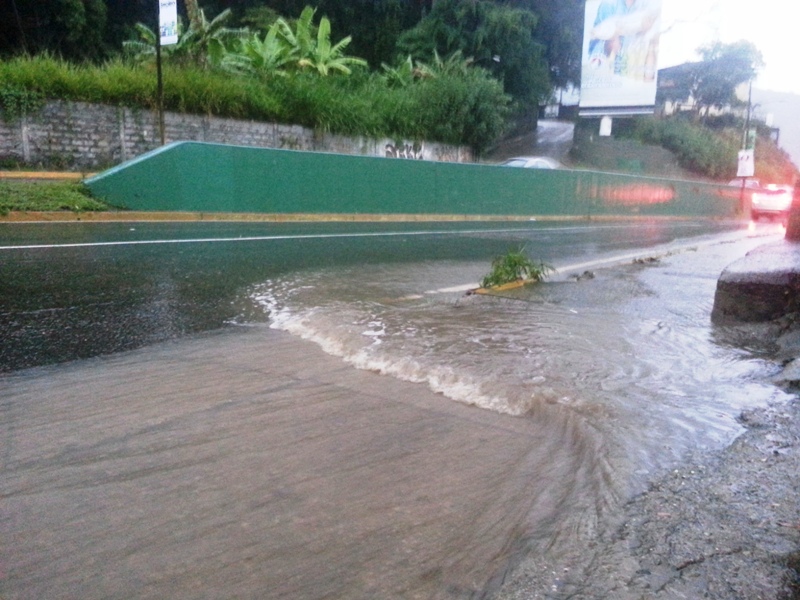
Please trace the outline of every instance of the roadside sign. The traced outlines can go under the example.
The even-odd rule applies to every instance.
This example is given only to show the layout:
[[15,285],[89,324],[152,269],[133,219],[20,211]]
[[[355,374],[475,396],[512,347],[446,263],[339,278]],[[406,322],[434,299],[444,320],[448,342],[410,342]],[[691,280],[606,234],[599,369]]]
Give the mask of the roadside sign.
[[738,154],[738,160],[737,177],[751,177],[755,174],[754,150],[751,149],[747,150],[740,150]]
[[177,0],[159,0],[159,31],[160,43],[162,46],[176,44],[178,41],[177,16]]

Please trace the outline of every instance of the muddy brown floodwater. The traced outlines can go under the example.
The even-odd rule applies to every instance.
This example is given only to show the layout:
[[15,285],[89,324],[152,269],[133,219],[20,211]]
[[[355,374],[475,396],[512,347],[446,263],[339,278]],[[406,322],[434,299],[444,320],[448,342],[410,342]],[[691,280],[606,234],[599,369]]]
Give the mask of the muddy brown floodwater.
[[[4,379],[3,459],[3,598],[184,598],[211,597],[296,598],[469,598],[482,594],[489,580],[502,574],[516,551],[529,513],[538,514],[540,536],[552,537],[561,501],[592,494],[575,488],[586,478],[576,477],[542,495],[528,494],[529,482],[551,467],[546,459],[556,451],[548,440],[569,438],[569,430],[555,438],[538,424],[446,401],[423,386],[356,370],[307,343],[259,325],[72,364],[22,371]],[[580,470],[577,451],[572,470]]]
[[[416,251],[427,237],[325,238],[316,249],[363,257],[376,244],[385,250],[372,261],[292,262],[293,247],[271,237],[252,241],[24,250],[6,269],[27,293],[8,295],[26,305],[3,313],[7,330],[24,342],[57,333],[82,348],[86,332],[135,330],[144,336],[141,347],[103,356],[78,354],[73,362],[9,370],[1,379],[2,496],[0,597],[17,598],[484,598],[781,598],[793,593],[798,535],[798,414],[794,389],[778,387],[782,359],[773,342],[791,321],[750,332],[711,326],[709,317],[716,279],[724,267],[763,241],[744,232],[651,246],[643,260],[597,261],[596,244],[628,254],[618,240],[636,235],[663,239],[660,223],[600,224],[474,233],[427,243],[456,253],[506,245],[508,235],[550,252],[560,273],[547,282],[498,297],[464,296],[465,285],[485,275],[486,261],[446,255],[436,260],[381,260],[406,246]],[[51,279],[46,287],[25,273],[57,274],[58,260],[85,265],[89,306],[55,302],[66,289]],[[581,240],[579,254],[565,256],[555,239]],[[226,327],[206,333],[188,314],[202,323],[224,320]],[[160,335],[171,325],[177,339],[149,338],[144,324]],[[132,280],[121,294],[101,279]],[[263,256],[283,266],[266,269]],[[19,342],[18,349],[50,350]],[[154,301],[137,302],[150,289]]]

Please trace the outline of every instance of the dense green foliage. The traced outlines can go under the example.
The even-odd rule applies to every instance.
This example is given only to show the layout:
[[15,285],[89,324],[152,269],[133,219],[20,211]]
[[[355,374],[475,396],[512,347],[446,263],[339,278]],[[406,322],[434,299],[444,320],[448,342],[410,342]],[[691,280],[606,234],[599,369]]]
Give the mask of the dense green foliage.
[[548,274],[554,270],[552,267],[541,262],[535,263],[526,255],[524,247],[514,250],[510,250],[504,255],[496,257],[493,261],[490,273],[481,280],[481,287],[486,288],[495,287],[519,281],[533,281],[538,282],[544,280]]
[[[403,32],[415,26],[430,7],[430,2],[402,0],[349,0],[345,2],[338,0],[320,0],[314,3],[319,13],[325,15],[330,19],[334,38],[352,36],[352,43],[349,50],[353,55],[364,58],[373,69],[378,69],[382,63],[394,63],[397,53],[396,44],[398,39]],[[291,17],[299,14],[307,2],[303,0],[275,0],[268,3],[270,7],[280,13]]]
[[[321,78],[312,73],[298,73],[291,77],[235,77],[223,72],[188,66],[176,67],[166,65],[164,72],[165,108],[176,111],[296,124],[341,134],[426,139],[471,146],[480,152],[503,133],[509,102],[499,83],[480,69],[470,69],[463,73],[444,73],[420,80],[405,88],[389,87],[381,76],[364,73],[343,77]],[[47,98],[104,103],[151,109],[156,106],[156,79],[153,65],[130,65],[118,60],[100,66],[72,64],[52,57],[40,56],[33,58],[18,58],[0,62],[0,79],[8,89],[24,90]]]
[[108,210],[108,205],[91,197],[86,187],[79,183],[63,182],[52,183],[48,182],[0,181],[0,214],[4,215],[12,211],[57,211],[62,210],[79,211],[99,211]]
[[[132,38],[136,22],[155,30],[157,1],[152,0],[9,0],[0,4],[0,55],[48,51],[72,60],[101,61],[110,58],[120,50],[123,41]],[[416,26],[441,0],[321,0],[201,0],[200,4],[211,21],[228,9],[233,15],[227,26],[235,28],[246,26],[260,33],[280,15],[292,20],[299,16],[306,5],[310,4],[330,19],[333,37],[337,40],[349,35],[354,39],[349,52],[366,60],[374,70],[384,63],[394,63],[398,59],[397,40],[406,31]],[[533,33],[536,40],[543,47],[549,73],[555,85],[578,82],[584,0],[495,0],[493,4],[524,10],[534,14],[539,21]],[[178,7],[183,19],[188,21],[185,2],[179,1]]]
[[[257,36],[262,42],[270,26],[280,19],[290,23],[303,20],[303,12],[310,4],[325,21],[332,40],[349,39],[349,53],[366,61],[374,71],[384,64],[398,65],[411,53],[416,60],[430,60],[434,48],[444,57],[459,49],[476,64],[486,68],[522,106],[535,111],[538,101],[551,93],[552,86],[578,82],[584,0],[376,0],[182,0],[177,5],[185,32],[176,48],[165,48],[164,52],[196,63],[213,62],[231,36]],[[148,43],[138,51],[152,54],[157,14],[156,0],[10,0],[0,5],[0,56],[35,55],[44,52],[72,61],[102,62],[119,55],[125,42]],[[435,40],[424,40],[429,31],[446,32]],[[143,41],[143,28],[152,33]]]
[[538,24],[538,18],[532,12],[496,4],[487,0],[464,2],[460,0],[438,0],[429,14],[414,28],[404,33],[397,44],[400,52],[415,59],[424,59],[436,52],[443,56],[459,51],[465,56],[473,59],[475,63],[490,70],[504,85],[507,92],[525,106],[538,107],[539,101],[549,94],[551,87],[547,66],[543,57],[543,46],[535,39],[534,32]]
[[15,86],[8,83],[4,83],[0,85],[0,107],[4,119],[9,122],[13,122],[28,113],[34,112],[43,106],[44,102],[42,94],[36,91]]

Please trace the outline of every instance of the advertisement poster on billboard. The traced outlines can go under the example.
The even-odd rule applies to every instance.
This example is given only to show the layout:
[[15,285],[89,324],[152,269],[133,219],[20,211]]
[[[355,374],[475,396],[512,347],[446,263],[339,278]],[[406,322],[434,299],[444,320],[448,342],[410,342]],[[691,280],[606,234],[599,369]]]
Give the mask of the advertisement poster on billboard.
[[159,0],[159,27],[160,43],[162,46],[175,44],[178,42],[177,13],[177,0]]
[[640,114],[652,112],[655,104],[658,49],[662,0],[587,0],[585,7],[585,18],[582,65],[580,113],[586,115],[623,114]]

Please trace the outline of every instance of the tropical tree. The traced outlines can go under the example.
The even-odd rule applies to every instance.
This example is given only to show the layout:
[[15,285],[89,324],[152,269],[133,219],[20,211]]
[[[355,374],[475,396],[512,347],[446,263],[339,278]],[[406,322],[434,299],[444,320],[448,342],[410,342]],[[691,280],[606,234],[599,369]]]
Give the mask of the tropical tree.
[[243,28],[231,28],[226,25],[233,15],[230,9],[224,10],[211,20],[207,19],[203,10],[198,8],[196,15],[190,16],[190,25],[185,34],[179,37],[179,41],[171,55],[179,61],[191,63],[201,66],[218,65],[225,53],[225,48],[237,40],[246,37],[249,32]]
[[300,16],[294,23],[294,28],[290,22],[283,18],[279,18],[274,25],[277,29],[279,37],[288,48],[291,55],[295,62],[307,57],[311,54],[314,34],[313,18],[316,10],[310,7],[306,6],[303,10]]
[[382,78],[390,87],[406,87],[418,80],[437,77],[443,75],[466,76],[468,69],[474,65],[474,60],[470,58],[465,58],[460,50],[455,52],[445,59],[441,58],[435,49],[432,62],[426,63],[419,60],[415,60],[409,55],[404,61],[393,67],[384,63],[382,67],[383,71]]
[[535,38],[544,47],[544,57],[548,66],[552,83],[557,87],[563,88],[580,83],[580,74],[583,31],[580,25],[584,20],[585,0],[509,0],[511,6],[528,10],[538,16],[538,23],[534,33]]
[[233,50],[227,50],[220,62],[222,68],[229,71],[252,75],[285,74],[282,69],[292,60],[288,47],[278,36],[278,27],[272,26],[266,33],[262,39],[257,32],[242,40]]
[[[134,24],[134,30],[136,34],[136,38],[123,41],[123,53],[125,57],[133,62],[138,63],[146,62],[155,58],[157,40],[155,31],[141,22]],[[170,47],[168,46],[161,50],[168,54]]]
[[396,66],[392,66],[385,63],[381,64],[383,72],[381,76],[383,80],[390,87],[400,88],[407,87],[413,83],[415,79],[421,76],[415,65],[413,58],[409,55],[407,58]]
[[489,70],[504,86],[505,91],[524,106],[537,106],[540,99],[548,95],[551,87],[547,64],[543,56],[544,47],[535,39],[534,32],[538,23],[536,15],[528,10],[499,5],[487,0],[475,0],[468,2],[456,0],[437,0],[429,14],[414,28],[404,33],[398,43],[398,49],[403,56],[410,55],[416,59],[424,59],[432,55],[434,50],[444,57],[458,51],[473,59],[476,64]]
[[108,12],[105,0],[11,0],[7,2],[0,2],[0,54],[9,54],[23,52],[31,55],[43,52],[49,52],[74,60],[99,60],[107,57],[108,49],[104,41],[104,35],[108,22]]
[[204,15],[201,17],[201,10],[197,0],[185,0],[185,4],[187,9],[187,13],[189,17],[190,27],[197,29],[202,29],[202,23],[205,19]]
[[294,24],[282,18],[278,18],[270,27],[263,39],[256,34],[250,36],[230,50],[226,51],[221,61],[222,66],[230,70],[254,73],[273,73],[283,69],[312,70],[323,77],[335,72],[349,75],[353,66],[368,66],[363,59],[345,55],[344,50],[351,41],[349,36],[334,44],[331,40],[331,25],[327,17],[321,17],[318,27],[313,24],[315,9],[307,6]]
[[[195,22],[190,24],[189,29],[184,31],[180,21],[178,43],[162,48],[163,54],[175,62],[196,64],[204,67],[221,64],[227,48],[233,45],[238,40],[245,38],[249,33],[247,29],[226,27],[226,23],[232,18],[232,12],[227,9],[209,21],[200,8]],[[142,23],[137,23],[134,27],[137,38],[123,42],[124,53],[136,63],[148,60],[155,56],[155,48],[157,40],[155,31]]]
[[706,114],[709,108],[714,107],[722,108],[727,105],[740,103],[735,93],[738,86],[754,78],[759,70],[764,64],[762,55],[751,41],[743,40],[728,44],[717,42],[697,49],[703,61],[696,72],[692,88],[692,94],[699,107],[706,107]]
[[331,43],[331,25],[327,17],[322,17],[317,32],[316,42],[311,45],[308,55],[300,59],[297,64],[302,68],[311,68],[317,71],[321,76],[326,76],[333,71],[349,75],[351,71],[351,66],[367,66],[367,62],[360,58],[343,55],[344,48],[351,43],[351,37],[347,36],[335,44]]
[[688,63],[667,69],[663,78],[664,85],[660,85],[658,101],[682,102],[693,98],[697,117],[706,117],[710,109],[741,104],[736,92],[740,85],[751,80],[763,65],[762,55],[750,41],[743,41],[726,44],[718,42],[699,48],[697,53],[703,58],[700,62]]
[[396,59],[396,44],[403,32],[414,27],[429,9],[428,3],[415,0],[349,0],[345,2],[338,0],[320,0],[315,3],[320,13],[324,14],[330,19],[334,37],[340,37],[349,34],[354,39],[348,48],[353,54],[363,58],[373,67],[377,68],[383,63],[392,64]]

